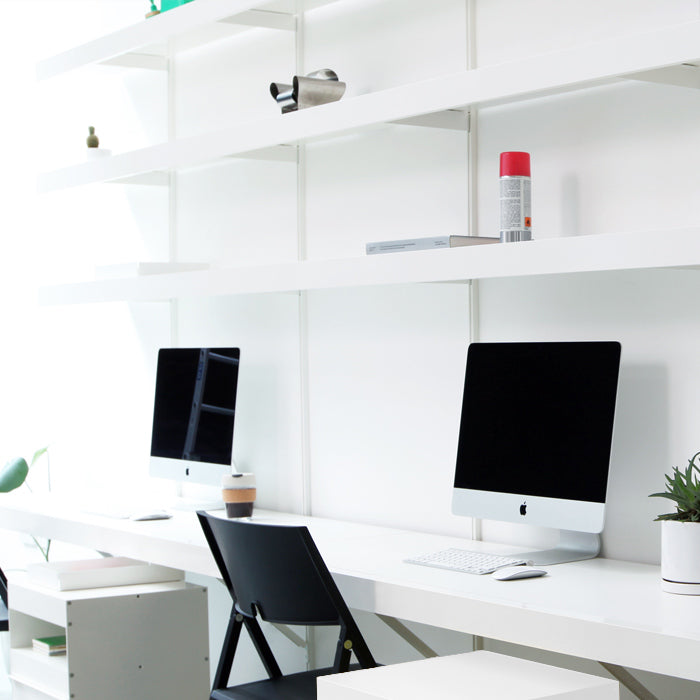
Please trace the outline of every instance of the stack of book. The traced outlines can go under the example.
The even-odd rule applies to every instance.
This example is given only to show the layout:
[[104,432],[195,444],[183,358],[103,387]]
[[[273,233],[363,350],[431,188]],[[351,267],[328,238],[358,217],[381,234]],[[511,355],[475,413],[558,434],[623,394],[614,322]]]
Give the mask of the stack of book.
[[33,650],[46,655],[51,656],[66,655],[66,635],[57,635],[38,638],[34,638],[32,641]]
[[500,237],[456,235],[444,235],[430,237],[372,242],[366,244],[366,254],[370,255],[375,254],[410,251],[411,250],[425,250],[466,246],[475,246],[500,242]]

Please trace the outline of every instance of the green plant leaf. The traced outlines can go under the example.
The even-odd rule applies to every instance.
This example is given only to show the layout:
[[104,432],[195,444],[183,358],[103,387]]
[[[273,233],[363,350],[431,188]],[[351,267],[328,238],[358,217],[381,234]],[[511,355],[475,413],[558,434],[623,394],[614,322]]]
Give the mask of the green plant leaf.
[[0,492],[7,493],[17,488],[23,484],[27,476],[29,469],[27,462],[24,458],[16,458],[7,462],[0,472]]
[[671,500],[677,501],[677,496],[673,494],[665,492],[661,492],[659,493],[654,493],[649,495],[649,497],[658,497],[667,498]]
[[48,451],[48,446],[46,446],[37,450],[34,454],[29,464],[29,469]]
[[697,463],[700,451],[689,460],[686,468],[682,470],[674,465],[670,474],[665,475],[666,491],[652,494],[649,496],[665,498],[676,503],[676,512],[658,515],[656,520],[671,520],[700,522],[700,468]]

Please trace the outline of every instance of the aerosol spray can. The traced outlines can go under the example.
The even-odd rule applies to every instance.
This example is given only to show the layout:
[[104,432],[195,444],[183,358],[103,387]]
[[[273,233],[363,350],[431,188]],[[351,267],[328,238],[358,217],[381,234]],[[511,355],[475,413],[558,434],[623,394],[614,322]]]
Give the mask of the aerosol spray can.
[[500,242],[510,242],[532,240],[531,229],[532,224],[531,213],[531,200],[530,153],[513,151],[500,153]]

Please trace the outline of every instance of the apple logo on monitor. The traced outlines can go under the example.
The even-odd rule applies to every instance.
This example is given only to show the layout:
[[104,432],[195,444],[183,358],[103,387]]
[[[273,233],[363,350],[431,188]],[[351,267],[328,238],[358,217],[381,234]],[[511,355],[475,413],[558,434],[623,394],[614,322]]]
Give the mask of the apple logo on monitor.
[[526,514],[527,508],[527,504],[528,503],[524,502],[520,505],[519,509],[520,515],[525,516]]

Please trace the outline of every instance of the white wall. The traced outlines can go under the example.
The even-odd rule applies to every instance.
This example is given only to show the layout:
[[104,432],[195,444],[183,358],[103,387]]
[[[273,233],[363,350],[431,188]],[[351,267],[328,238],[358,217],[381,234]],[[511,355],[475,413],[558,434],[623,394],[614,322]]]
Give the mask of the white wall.
[[[240,467],[258,474],[260,504],[355,520],[470,536],[471,522],[448,513],[470,318],[468,285],[419,285],[160,304],[35,308],[34,295],[38,283],[92,277],[95,266],[116,262],[165,259],[172,246],[178,259],[229,265],[296,260],[300,248],[312,259],[359,255],[370,240],[467,231],[471,213],[482,235],[497,231],[497,161],[502,150],[526,150],[532,153],[534,236],[549,237],[698,226],[699,91],[633,82],[479,110],[476,125],[474,210],[468,211],[468,147],[466,134],[394,125],[306,146],[301,180],[294,164],[239,160],[177,174],[170,234],[168,194],[156,188],[97,186],[36,197],[35,172],[82,159],[87,126],[95,124],[103,146],[118,151],[158,142],[168,136],[167,79],[151,72],[91,69],[34,85],[35,60],[142,19],[147,0],[5,0],[0,31],[4,102],[0,123],[2,205],[1,310],[5,331],[0,370],[3,391],[1,459],[50,442],[54,487],[162,487],[146,478],[155,348],[163,345],[238,344],[242,350],[241,390],[234,453]],[[664,473],[697,450],[699,374],[697,368],[700,279],[694,271],[650,271],[486,281],[479,284],[480,340],[618,338],[624,347],[604,553],[645,563],[659,560],[658,530],[652,519],[660,506],[646,497],[662,485]],[[306,14],[303,70],[331,67],[348,83],[347,97],[464,69],[468,60],[466,0],[344,0]],[[268,30],[257,30],[179,55],[174,64],[174,132],[181,137],[276,113],[267,84],[289,79],[295,70],[292,36]],[[638,31],[699,18],[697,0],[592,3],[579,0],[475,0],[476,58],[478,66],[592,41],[619,31]],[[485,538],[545,541],[549,534],[485,522]],[[373,627],[379,659],[408,654]],[[663,697],[691,697],[698,689],[655,678]],[[467,648],[470,639],[431,631],[442,650]]]
[[[93,278],[96,265],[167,256],[167,197],[163,192],[91,187],[43,197],[36,196],[37,171],[84,160],[88,124],[96,126],[104,147],[120,150],[145,144],[162,132],[165,121],[165,78],[146,72],[125,77],[120,71],[88,70],[85,75],[70,74],[37,86],[34,65],[40,59],[135,21],[142,7],[140,2],[31,1],[3,3],[0,36],[3,95],[0,135],[2,167],[2,317],[5,330],[0,373],[5,399],[2,409],[2,459],[18,454],[29,456],[38,447],[49,444],[54,488],[75,486],[76,481],[114,488],[128,488],[129,481],[144,470],[143,449],[147,448],[153,348],[169,339],[169,315],[166,305],[79,307],[49,310],[36,308],[37,286],[51,281]],[[137,98],[147,108],[145,121],[134,109]],[[35,488],[46,488],[45,474],[37,474]]]

